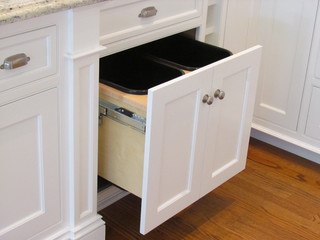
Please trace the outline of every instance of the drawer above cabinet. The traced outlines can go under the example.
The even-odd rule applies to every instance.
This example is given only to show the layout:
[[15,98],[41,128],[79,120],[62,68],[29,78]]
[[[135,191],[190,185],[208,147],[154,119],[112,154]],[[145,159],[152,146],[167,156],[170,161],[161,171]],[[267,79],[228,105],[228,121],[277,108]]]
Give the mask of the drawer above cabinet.
[[42,78],[55,74],[57,71],[57,64],[56,60],[57,56],[56,37],[56,26],[51,26],[49,27],[43,28],[19,34],[6,37],[0,39],[0,92],[23,85]]
[[140,0],[133,3],[113,8],[102,8],[100,15],[100,39],[102,44],[104,45],[140,34],[149,32],[154,30],[185,21],[198,17],[200,17],[201,1],[193,0],[187,0],[183,1],[177,0],[164,0],[160,1],[152,0]]

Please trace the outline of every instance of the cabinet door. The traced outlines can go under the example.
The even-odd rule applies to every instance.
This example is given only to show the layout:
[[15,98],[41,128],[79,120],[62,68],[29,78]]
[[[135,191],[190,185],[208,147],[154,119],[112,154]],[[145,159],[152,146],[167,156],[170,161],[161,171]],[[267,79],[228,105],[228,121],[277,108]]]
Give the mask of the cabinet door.
[[264,49],[257,95],[255,111],[255,122],[259,125],[272,128],[276,125],[291,130],[296,131],[299,114],[303,90],[315,20],[318,0],[249,0],[243,1],[233,0],[229,0],[224,43],[224,47],[236,52],[254,45],[258,44],[262,45]]
[[193,72],[169,82],[150,89],[148,93],[147,124],[143,181],[141,219],[140,229],[141,233],[145,234],[198,199],[199,195],[200,174],[202,162],[202,155],[201,146],[205,144],[204,140],[206,123],[209,110],[206,105],[202,103],[202,97],[207,93],[211,86],[212,78],[212,70],[209,68],[205,68],[198,71]]
[[261,47],[257,46],[216,63],[212,65],[214,82],[211,95],[222,91],[226,94],[222,100],[217,96],[210,108],[209,123],[206,131],[207,135],[205,149],[204,163],[203,168],[201,197],[229,179],[245,168],[253,111],[256,87],[258,77],[259,65],[261,54]]
[[53,225],[61,221],[59,177],[58,126],[57,90],[53,89],[12,103],[4,106],[0,107],[0,205],[0,239],[27,239]]

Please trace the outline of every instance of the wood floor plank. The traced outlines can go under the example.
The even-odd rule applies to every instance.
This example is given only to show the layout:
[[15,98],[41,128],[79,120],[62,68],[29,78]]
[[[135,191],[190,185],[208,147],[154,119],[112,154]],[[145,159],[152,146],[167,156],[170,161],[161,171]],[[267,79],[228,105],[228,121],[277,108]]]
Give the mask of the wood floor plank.
[[212,240],[320,240],[320,165],[309,161],[254,139],[251,139],[249,149],[247,166],[245,170],[202,198],[192,205],[152,231],[144,236],[139,233],[140,209],[141,202],[139,198],[129,195],[100,212],[106,222],[107,228],[106,240]]

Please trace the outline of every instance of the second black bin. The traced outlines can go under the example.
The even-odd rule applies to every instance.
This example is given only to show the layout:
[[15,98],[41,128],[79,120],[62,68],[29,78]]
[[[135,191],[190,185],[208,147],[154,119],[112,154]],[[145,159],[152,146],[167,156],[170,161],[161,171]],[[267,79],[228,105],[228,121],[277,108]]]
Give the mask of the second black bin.
[[174,35],[169,37],[152,42],[138,47],[137,50],[141,52],[141,54],[146,54],[153,58],[161,61],[184,70],[192,71],[207,65],[225,58],[233,54],[225,49],[211,45],[191,39],[178,35]]
[[168,37],[135,48],[111,55],[100,59],[100,82],[127,93],[134,94],[147,94],[149,88],[153,87],[182,75],[184,70],[192,71],[232,55],[228,50],[207,44],[178,35]]

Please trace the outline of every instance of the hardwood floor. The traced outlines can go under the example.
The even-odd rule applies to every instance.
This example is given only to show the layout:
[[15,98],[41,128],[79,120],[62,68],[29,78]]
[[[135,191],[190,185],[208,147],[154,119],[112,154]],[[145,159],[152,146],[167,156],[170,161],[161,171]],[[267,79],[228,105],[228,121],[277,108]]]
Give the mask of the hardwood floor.
[[126,197],[99,212],[107,224],[107,240],[197,240],[207,240],[215,239],[228,240],[320,240],[320,165],[311,162],[251,138],[249,150],[247,166],[245,170],[157,228],[144,236],[139,233],[140,199],[132,195]]

